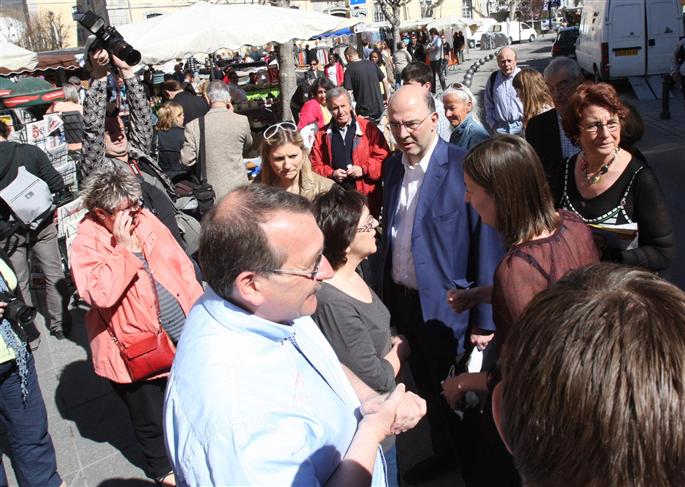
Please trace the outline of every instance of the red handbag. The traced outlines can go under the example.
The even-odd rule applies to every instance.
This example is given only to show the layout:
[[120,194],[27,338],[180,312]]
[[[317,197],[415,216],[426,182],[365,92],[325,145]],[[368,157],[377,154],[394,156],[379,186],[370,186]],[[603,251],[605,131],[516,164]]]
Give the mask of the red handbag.
[[175,355],[175,349],[161,323],[161,313],[159,307],[159,301],[154,280],[151,274],[146,270],[152,284],[159,327],[156,334],[146,337],[135,343],[126,347],[117,339],[111,327],[107,327],[108,332],[119,349],[121,357],[133,382],[144,380],[169,371],[173,363]]
[[160,326],[157,334],[145,338],[138,342],[126,347],[115,337],[110,327],[107,328],[112,338],[119,348],[121,357],[126,367],[133,382],[140,381],[169,371],[172,365],[175,354],[175,350],[164,329]]

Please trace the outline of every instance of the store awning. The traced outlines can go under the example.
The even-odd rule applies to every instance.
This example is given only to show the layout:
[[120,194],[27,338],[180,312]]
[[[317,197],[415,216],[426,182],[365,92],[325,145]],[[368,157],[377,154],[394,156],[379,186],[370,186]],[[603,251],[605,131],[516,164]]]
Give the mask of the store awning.
[[0,38],[0,75],[8,75],[32,70],[38,63],[37,54],[9,42]]
[[[20,108],[44,104],[49,104],[64,97],[62,88],[56,87],[41,78],[26,77],[15,82],[4,78],[0,84],[0,105],[6,108]],[[3,96],[2,93],[8,93]]]

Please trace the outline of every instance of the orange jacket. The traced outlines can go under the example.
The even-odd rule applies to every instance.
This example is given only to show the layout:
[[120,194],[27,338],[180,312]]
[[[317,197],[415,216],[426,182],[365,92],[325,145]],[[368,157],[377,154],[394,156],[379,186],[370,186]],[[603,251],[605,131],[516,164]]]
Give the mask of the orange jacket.
[[[381,183],[383,162],[391,154],[388,145],[381,131],[371,122],[361,116],[357,116],[353,146],[352,159],[353,164],[362,168],[363,176],[355,181],[355,190],[367,196],[370,212],[378,218],[382,202]],[[313,170],[324,177],[331,177],[334,171],[332,164],[331,128],[332,120],[328,125],[323,127],[317,132],[315,141],[310,154],[310,158]]]
[[[132,383],[118,348],[106,328],[110,326],[118,340],[125,346],[129,346],[157,332],[160,325],[157,313],[156,295],[151,275],[144,268],[143,262],[129,251],[120,246],[113,245],[113,236],[106,228],[94,220],[89,214],[79,224],[77,235],[70,250],[71,272],[81,299],[91,306],[85,319],[95,373],[118,383]],[[139,223],[135,230],[150,270],[156,280],[175,297],[186,315],[203,290],[197,281],[192,263],[166,227],[147,209],[143,209],[138,216]]]

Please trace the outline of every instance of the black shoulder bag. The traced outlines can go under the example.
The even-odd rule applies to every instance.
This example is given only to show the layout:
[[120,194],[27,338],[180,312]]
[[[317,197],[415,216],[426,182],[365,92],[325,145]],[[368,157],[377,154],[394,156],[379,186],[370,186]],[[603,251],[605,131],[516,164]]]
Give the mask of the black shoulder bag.
[[[204,117],[198,118],[200,133],[200,142],[199,159],[196,163],[195,174],[194,180],[184,180],[177,183],[175,187],[178,196],[194,196],[198,202],[198,213],[201,216],[212,208],[214,204],[216,196],[212,186],[207,181],[206,162],[205,125]],[[199,179],[197,174],[198,170],[197,165],[199,165]]]

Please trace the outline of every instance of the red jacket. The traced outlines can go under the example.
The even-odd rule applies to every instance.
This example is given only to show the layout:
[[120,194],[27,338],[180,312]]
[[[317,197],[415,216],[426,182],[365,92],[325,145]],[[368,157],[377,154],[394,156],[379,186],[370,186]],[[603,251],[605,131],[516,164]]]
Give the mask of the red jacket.
[[297,127],[299,130],[312,123],[316,123],[319,129],[325,126],[323,110],[319,102],[315,99],[309,99],[302,107],[299,114],[299,121]]
[[[352,155],[353,164],[362,168],[363,176],[355,181],[355,189],[367,197],[370,211],[375,217],[379,216],[382,203],[381,183],[383,162],[391,154],[388,145],[381,131],[371,122],[363,117],[357,116],[356,121]],[[315,141],[311,151],[310,158],[313,170],[324,177],[331,177],[334,171],[332,164],[331,129],[332,120],[328,125],[324,127],[317,132]]]
[[[77,234],[70,251],[70,258],[72,275],[81,299],[91,306],[85,318],[86,331],[89,337],[95,374],[119,383],[128,383],[132,382],[118,348],[107,330],[109,326],[116,336],[126,347],[156,333],[160,326],[153,282],[140,259],[124,248],[113,244],[113,234],[87,214],[79,225]],[[186,315],[203,290],[196,278],[192,263],[168,230],[152,213],[145,209],[138,214],[138,224],[135,231],[154,278],[174,296]]]

